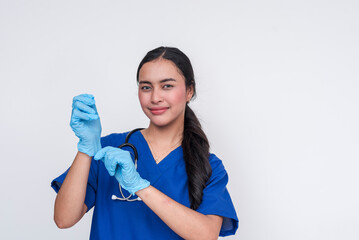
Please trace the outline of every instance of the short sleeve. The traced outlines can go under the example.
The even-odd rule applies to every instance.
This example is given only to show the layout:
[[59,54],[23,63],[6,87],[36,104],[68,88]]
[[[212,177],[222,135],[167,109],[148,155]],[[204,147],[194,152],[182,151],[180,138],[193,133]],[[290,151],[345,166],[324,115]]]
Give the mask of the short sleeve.
[[[87,211],[88,211],[95,205],[96,193],[98,182],[98,174],[99,162],[94,160],[92,157],[88,180],[86,191],[86,194],[84,203],[85,203],[87,207]],[[57,194],[62,184],[64,181],[70,168],[68,168],[65,172],[56,178],[52,180],[51,185],[51,186]],[[102,147],[104,147],[108,145],[108,136],[101,138],[101,143]]]
[[228,180],[228,175],[221,161],[218,157],[211,153],[209,161],[212,167],[212,174],[210,179],[208,182],[206,187],[203,191],[203,197],[202,202],[197,211],[203,214],[208,215],[217,215],[223,217],[223,221],[222,226],[220,232],[220,236],[234,235],[238,228],[238,218],[233,204],[229,193],[226,187]]

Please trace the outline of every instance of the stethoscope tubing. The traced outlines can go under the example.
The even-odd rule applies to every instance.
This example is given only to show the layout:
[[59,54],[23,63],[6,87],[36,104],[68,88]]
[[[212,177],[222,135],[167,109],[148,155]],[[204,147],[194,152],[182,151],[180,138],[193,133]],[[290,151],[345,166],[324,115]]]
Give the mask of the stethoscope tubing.
[[[133,150],[134,154],[134,163],[136,170],[137,168],[138,156],[138,152],[136,148],[133,144],[129,143],[129,140],[132,134],[137,131],[144,129],[145,128],[138,128],[134,129],[127,134],[125,141],[126,142],[117,147],[121,149],[125,147],[129,147]],[[114,195],[112,195],[112,200],[117,200],[130,201],[141,201],[141,199],[139,197],[135,199],[129,199],[134,195],[130,194],[129,196],[125,197],[123,193],[121,185],[119,183],[119,189],[122,196],[122,198],[120,198]]]

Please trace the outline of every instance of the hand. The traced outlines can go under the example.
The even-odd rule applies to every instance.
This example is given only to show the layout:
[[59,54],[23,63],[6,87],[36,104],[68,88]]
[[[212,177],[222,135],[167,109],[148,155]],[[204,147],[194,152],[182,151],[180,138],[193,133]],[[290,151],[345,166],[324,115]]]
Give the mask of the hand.
[[75,134],[79,138],[78,147],[78,151],[85,153],[91,157],[95,155],[97,151],[101,149],[101,144],[100,139],[102,130],[100,120],[95,104],[94,96],[90,94],[81,94],[73,98],[72,111],[70,125]]
[[106,147],[97,152],[97,153],[94,157],[95,161],[101,159],[104,163],[106,168],[111,176],[115,176],[115,177],[122,187],[128,191],[129,193],[134,194],[139,190],[143,189],[149,186],[150,182],[146,180],[141,178],[139,174],[136,170],[134,163],[131,157],[130,152],[123,150],[119,148],[111,147]]

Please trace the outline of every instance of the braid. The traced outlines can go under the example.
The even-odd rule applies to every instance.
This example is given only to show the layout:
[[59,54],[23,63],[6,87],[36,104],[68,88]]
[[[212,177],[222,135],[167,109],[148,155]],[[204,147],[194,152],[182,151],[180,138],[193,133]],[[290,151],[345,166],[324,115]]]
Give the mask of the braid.
[[[186,166],[186,170],[188,178],[188,182],[189,196],[192,209],[197,209],[202,202],[203,190],[212,173],[211,166],[209,162],[209,143],[207,137],[203,131],[200,123],[195,114],[187,104],[186,106],[185,113],[183,138],[182,143],[183,154]],[[193,90],[193,98],[196,94],[196,86],[193,69],[189,58],[181,51],[177,48],[169,47],[159,47],[148,52],[145,57],[141,61],[137,70],[137,83],[139,80],[139,72],[141,68],[145,63],[161,58],[166,59],[173,62],[184,76],[187,89],[192,88]]]
[[207,138],[196,115],[188,105],[186,105],[183,138],[182,145],[188,180],[189,196],[191,204],[191,208],[195,210],[198,208],[202,201],[203,194],[203,190],[206,186],[206,183],[209,179],[212,173],[212,170],[208,160],[209,156],[209,143]]

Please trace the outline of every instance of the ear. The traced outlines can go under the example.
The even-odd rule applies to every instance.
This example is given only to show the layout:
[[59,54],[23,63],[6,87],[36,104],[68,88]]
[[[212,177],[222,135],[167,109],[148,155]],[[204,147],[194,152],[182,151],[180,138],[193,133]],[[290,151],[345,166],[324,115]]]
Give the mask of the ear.
[[189,85],[191,86],[187,87],[186,94],[187,92],[187,96],[186,99],[187,103],[192,99],[194,91],[193,90],[193,85]]

